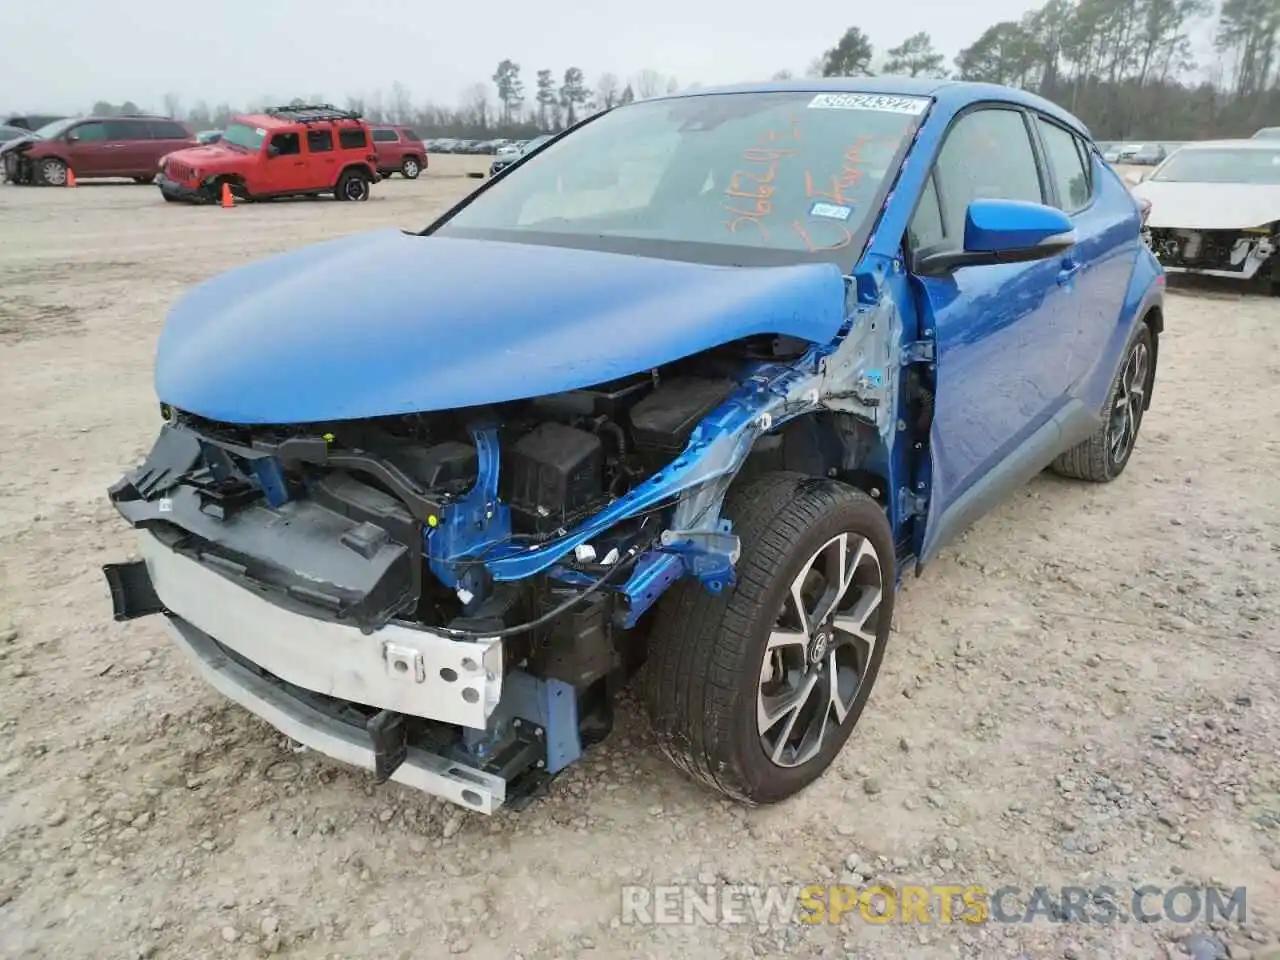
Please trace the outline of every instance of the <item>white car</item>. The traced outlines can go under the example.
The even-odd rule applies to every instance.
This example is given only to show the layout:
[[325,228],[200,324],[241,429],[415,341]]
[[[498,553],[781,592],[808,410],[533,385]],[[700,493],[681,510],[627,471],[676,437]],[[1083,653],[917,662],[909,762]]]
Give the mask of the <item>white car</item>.
[[1132,176],[1134,196],[1150,204],[1146,225],[1150,231],[1152,246],[1167,271],[1217,276],[1244,280],[1269,279],[1273,293],[1280,294],[1280,271],[1275,254],[1280,241],[1280,140],[1252,139],[1201,142],[1182,146],[1147,176]]

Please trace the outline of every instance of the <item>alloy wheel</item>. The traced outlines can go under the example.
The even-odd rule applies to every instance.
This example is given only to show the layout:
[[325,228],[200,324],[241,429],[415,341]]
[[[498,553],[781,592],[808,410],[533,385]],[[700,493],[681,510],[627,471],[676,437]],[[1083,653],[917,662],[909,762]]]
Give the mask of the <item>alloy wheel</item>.
[[1145,343],[1137,342],[1126,358],[1121,374],[1109,422],[1108,435],[1108,448],[1113,464],[1123,463],[1131,451],[1136,439],[1144,410],[1150,359],[1149,349]]
[[411,158],[405,160],[402,171],[405,177],[412,179],[417,177],[420,171],[416,160]]
[[773,764],[783,767],[799,767],[819,754],[827,737],[844,724],[861,692],[875,648],[884,588],[880,559],[871,541],[852,533],[842,533],[827,542],[809,558],[793,581],[768,641],[761,668],[757,704],[757,728],[762,748]]
[[45,183],[54,186],[63,186],[67,181],[67,167],[60,161],[55,160],[45,161],[41,168],[41,176]]

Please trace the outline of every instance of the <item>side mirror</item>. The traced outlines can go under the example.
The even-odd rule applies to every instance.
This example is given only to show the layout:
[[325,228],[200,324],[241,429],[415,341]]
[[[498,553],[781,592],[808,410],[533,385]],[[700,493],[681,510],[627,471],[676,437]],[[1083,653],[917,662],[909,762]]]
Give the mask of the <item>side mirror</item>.
[[268,144],[266,153],[269,158],[274,158],[280,156],[280,149],[273,144]]
[[81,138],[77,133],[71,132],[65,136],[65,141],[69,143],[73,143],[79,141]]
[[1073,222],[1064,212],[1043,204],[1012,200],[980,199],[972,202],[967,209],[963,250],[925,255],[915,265],[914,272],[921,275],[943,275],[965,267],[1038,261],[1063,253],[1075,246],[1076,240]]

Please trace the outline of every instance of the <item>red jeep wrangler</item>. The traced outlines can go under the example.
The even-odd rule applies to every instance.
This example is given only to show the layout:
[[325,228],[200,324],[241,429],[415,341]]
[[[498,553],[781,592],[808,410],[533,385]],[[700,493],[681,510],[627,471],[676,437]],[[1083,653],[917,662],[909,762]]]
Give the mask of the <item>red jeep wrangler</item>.
[[281,107],[233,119],[217,143],[172,152],[163,158],[158,184],[166,201],[217,202],[225,183],[237,199],[248,200],[331,194],[338,200],[367,201],[371,184],[380,181],[370,128],[360,114],[327,105]]
[[373,125],[371,129],[377,157],[377,169],[382,176],[387,177],[398,171],[407,179],[415,179],[429,165],[424,141],[410,127],[391,125]]

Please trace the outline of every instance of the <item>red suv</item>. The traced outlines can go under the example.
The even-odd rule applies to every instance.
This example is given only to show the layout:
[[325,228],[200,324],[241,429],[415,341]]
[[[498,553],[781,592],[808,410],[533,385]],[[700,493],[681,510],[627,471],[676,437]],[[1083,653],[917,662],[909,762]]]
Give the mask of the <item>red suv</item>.
[[161,156],[196,143],[193,132],[178,121],[163,117],[130,116],[75,118],[62,120],[44,126],[29,140],[18,140],[6,145],[3,157],[5,178],[15,183],[66,185],[68,168],[79,179],[129,177],[140,183],[149,183],[154,179]]
[[225,183],[237,199],[252,200],[331,194],[338,200],[364,201],[369,198],[371,184],[380,181],[369,125],[356,113],[327,105],[282,107],[233,119],[216,143],[180,150],[165,157],[158,183],[166,201],[217,202]]
[[399,171],[405,178],[414,179],[429,165],[424,141],[409,127],[389,125],[375,125],[371,127],[378,160],[377,165],[380,174],[388,176]]

